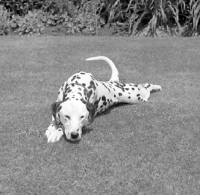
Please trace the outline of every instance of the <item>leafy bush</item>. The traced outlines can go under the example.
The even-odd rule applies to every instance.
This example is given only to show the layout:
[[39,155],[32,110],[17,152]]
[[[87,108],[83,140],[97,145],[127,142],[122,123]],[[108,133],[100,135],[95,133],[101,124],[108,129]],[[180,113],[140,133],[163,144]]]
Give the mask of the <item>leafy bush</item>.
[[171,35],[196,35],[198,32],[200,13],[200,0],[138,0],[116,0],[111,4],[107,10],[108,14],[108,23],[113,24],[114,22],[116,29],[120,32],[125,32],[129,35],[135,35],[140,33],[146,31],[146,36],[156,36],[160,28],[167,33]]
[[40,11],[35,11],[33,12],[29,11],[24,17],[18,16],[13,16],[10,23],[12,30],[16,33],[20,35],[30,35],[35,34],[39,35],[43,33],[44,33],[44,27],[45,27],[42,21],[44,16],[42,12]]
[[98,29],[103,23],[102,19],[101,21],[99,15],[96,14],[96,11],[98,6],[98,2],[89,1],[85,0],[86,1],[82,1],[82,5],[77,9],[76,13],[73,14],[72,19],[72,20],[65,21],[64,25],[67,27],[70,34],[79,33],[96,34],[98,33]]
[[78,8],[73,4],[68,4],[68,6],[63,13],[52,15],[54,14],[48,15],[45,19],[47,27],[48,26],[56,26],[61,25],[67,35],[68,34],[72,35],[75,34],[83,34],[81,33],[88,34],[96,34],[99,27],[100,29],[100,25],[104,25],[104,23],[96,13],[96,8],[98,5],[97,3],[88,1],[83,2],[82,6],[81,4]]
[[3,3],[4,7],[10,12],[15,15],[18,15],[23,16],[27,14],[29,12],[27,11],[32,11],[36,9],[40,9],[44,6],[45,2],[44,0],[12,0],[6,1],[8,0],[2,0],[1,3]]
[[[187,30],[192,30],[192,35],[195,35],[199,33],[198,29],[200,25],[200,1],[198,0],[190,0],[189,7],[188,5],[187,10],[189,13],[188,20],[186,24],[187,26]],[[188,32],[188,31],[186,33],[190,34]]]
[[45,28],[52,27],[60,26],[64,30],[66,34],[79,34],[83,33],[90,34],[96,34],[101,26],[105,23],[99,16],[96,12],[98,5],[98,1],[83,0],[78,2],[79,1],[54,0],[39,0],[35,1],[31,0],[15,0],[5,3],[9,12],[12,16],[10,18],[10,25],[12,30],[20,35],[40,34],[44,33]]
[[57,14],[65,10],[66,8],[69,12],[69,8],[72,12],[74,10],[70,8],[74,8],[72,7],[72,4],[75,8],[76,3],[75,2],[77,1],[69,0],[8,0],[1,0],[1,2],[8,11],[15,15],[25,16],[28,12],[29,11],[40,10],[44,10],[42,11],[47,12],[53,14]]
[[11,30],[21,35],[40,34],[44,33],[46,27],[58,27],[67,34],[98,34],[98,29],[103,27],[106,24],[113,27],[115,33],[126,35],[160,36],[166,35],[183,36],[194,36],[199,35],[200,27],[200,0],[12,0],[8,1],[4,0],[3,1],[7,10],[0,13],[0,34],[4,35],[9,34]]
[[0,35],[8,35],[10,32],[10,23],[9,18],[10,16],[8,11],[6,10],[0,9]]

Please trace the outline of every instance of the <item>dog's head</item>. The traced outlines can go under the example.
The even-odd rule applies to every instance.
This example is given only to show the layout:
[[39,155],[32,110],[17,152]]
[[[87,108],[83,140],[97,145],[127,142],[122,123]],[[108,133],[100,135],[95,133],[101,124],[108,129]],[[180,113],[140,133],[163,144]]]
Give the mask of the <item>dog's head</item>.
[[54,117],[57,125],[61,124],[63,125],[65,134],[67,139],[74,141],[81,139],[82,133],[82,127],[90,124],[93,122],[96,110],[95,106],[88,101],[81,99],[78,100],[74,98],[72,98],[60,103],[56,102],[52,104],[52,114]]

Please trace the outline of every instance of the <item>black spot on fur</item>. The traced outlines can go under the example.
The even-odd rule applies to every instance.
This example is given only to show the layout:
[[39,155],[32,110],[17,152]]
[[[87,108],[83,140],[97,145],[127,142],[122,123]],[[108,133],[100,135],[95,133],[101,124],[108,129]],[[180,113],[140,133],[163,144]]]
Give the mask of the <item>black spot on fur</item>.
[[138,97],[141,95],[139,94],[135,95]]
[[103,105],[106,106],[107,104],[107,102],[103,102]]
[[141,97],[138,97],[138,100],[141,100]]
[[69,93],[73,90],[70,89],[66,92]]
[[106,97],[104,96],[102,96],[102,101],[106,101]]
[[132,90],[135,90],[135,88],[132,88]]
[[84,83],[81,84],[85,87],[87,85]]
[[146,87],[146,89],[150,87],[152,85],[148,84]]
[[129,96],[128,98],[130,99],[132,97]]
[[93,81],[90,81],[90,86],[89,84],[88,89],[92,88],[92,89],[96,90],[96,87]]
[[60,104],[57,110],[58,113],[62,108],[62,106]]
[[123,84],[116,82],[114,82],[116,87],[120,88],[123,92],[125,91],[124,88]]
[[103,83],[102,83],[108,90],[110,93],[110,89]]
[[87,97],[90,98],[92,94],[93,90],[91,90],[87,93]]
[[115,93],[114,96],[115,97],[116,97]]
[[64,99],[65,101],[69,100],[69,97],[65,97]]
[[74,75],[71,80],[71,82],[75,80],[76,79],[76,75]]
[[129,90],[129,88],[124,88],[125,90]]
[[84,94],[85,98],[87,95],[87,91],[88,90],[84,89]]
[[122,96],[122,93],[119,93],[119,96]]
[[98,108],[98,105],[101,99],[100,97],[99,99],[94,102],[95,107]]
[[70,87],[66,87],[65,89],[66,93],[69,89],[70,91]]
[[83,98],[79,99],[85,104],[87,103]]

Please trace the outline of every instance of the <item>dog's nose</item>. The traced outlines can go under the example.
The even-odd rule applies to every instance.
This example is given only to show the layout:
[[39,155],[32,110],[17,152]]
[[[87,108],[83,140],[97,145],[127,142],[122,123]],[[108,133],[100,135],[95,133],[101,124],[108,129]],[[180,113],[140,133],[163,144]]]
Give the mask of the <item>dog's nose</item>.
[[73,132],[71,134],[71,138],[75,140],[79,137],[79,133]]

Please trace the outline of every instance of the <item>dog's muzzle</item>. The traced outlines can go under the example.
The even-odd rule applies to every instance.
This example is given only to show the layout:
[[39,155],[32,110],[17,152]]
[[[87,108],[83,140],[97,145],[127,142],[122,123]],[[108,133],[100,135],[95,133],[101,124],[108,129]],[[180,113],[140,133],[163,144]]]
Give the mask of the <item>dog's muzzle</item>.
[[71,135],[71,139],[75,141],[79,138],[79,133],[77,132],[72,132]]

